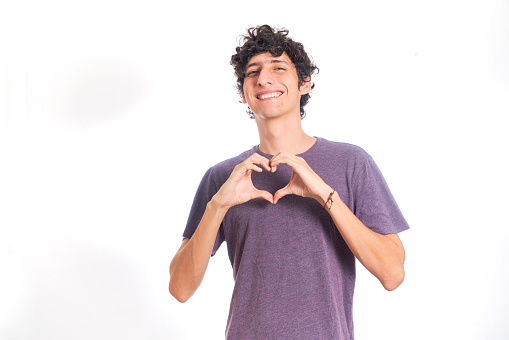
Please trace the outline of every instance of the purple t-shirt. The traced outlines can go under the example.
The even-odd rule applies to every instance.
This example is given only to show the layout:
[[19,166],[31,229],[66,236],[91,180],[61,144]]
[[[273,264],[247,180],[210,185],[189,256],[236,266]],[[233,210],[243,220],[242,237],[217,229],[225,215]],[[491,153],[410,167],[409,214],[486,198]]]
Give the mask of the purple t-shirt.
[[[325,339],[353,339],[352,305],[355,282],[355,258],[338,231],[327,211],[314,199],[289,195],[281,198],[275,206],[262,199],[255,199],[229,209],[222,222],[215,243],[212,256],[226,239],[229,256],[233,269],[235,283],[226,330],[226,339],[290,339],[294,340]],[[381,234],[399,233],[409,227],[400,211],[381,173],[371,157],[362,149],[353,145],[328,141],[319,137],[316,143],[307,151],[300,155],[325,182],[337,191],[341,199],[367,227]],[[228,178],[234,167],[256,152],[270,159],[271,155],[262,153],[256,146],[244,153],[215,165],[206,172],[197,191],[184,234],[184,238],[191,238],[202,217],[208,202]],[[274,174],[266,171],[251,173],[254,187],[274,193],[289,182],[293,169],[282,163]]]

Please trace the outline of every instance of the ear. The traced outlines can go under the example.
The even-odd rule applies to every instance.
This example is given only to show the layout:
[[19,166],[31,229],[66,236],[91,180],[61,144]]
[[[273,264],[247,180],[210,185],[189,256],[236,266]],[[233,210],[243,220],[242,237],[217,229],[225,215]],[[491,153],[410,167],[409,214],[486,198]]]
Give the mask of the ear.
[[312,84],[311,79],[312,78],[308,77],[306,79],[305,77],[303,84],[302,83],[299,89],[299,91],[300,95],[304,95],[309,93],[311,90],[311,86]]
[[246,98],[245,97],[243,93],[242,96],[242,103],[246,104],[247,102]]

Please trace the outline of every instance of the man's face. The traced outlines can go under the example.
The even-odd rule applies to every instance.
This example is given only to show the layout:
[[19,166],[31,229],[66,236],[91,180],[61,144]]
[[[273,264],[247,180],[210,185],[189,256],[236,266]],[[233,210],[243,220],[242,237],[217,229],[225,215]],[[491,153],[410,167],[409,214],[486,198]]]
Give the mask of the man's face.
[[253,56],[248,62],[245,71],[243,102],[248,103],[256,118],[261,119],[268,119],[277,117],[288,114],[295,114],[300,118],[300,99],[301,95],[309,93],[311,84],[310,80],[299,87],[299,81],[296,68],[291,60],[285,52],[280,57],[273,57],[270,52],[266,52]]

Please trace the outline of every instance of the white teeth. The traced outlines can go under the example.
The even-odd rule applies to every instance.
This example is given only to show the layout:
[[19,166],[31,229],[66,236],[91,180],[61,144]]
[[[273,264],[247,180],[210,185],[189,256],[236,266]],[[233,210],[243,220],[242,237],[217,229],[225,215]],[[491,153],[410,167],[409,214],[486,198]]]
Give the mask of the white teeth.
[[259,99],[264,99],[268,98],[277,97],[281,95],[282,94],[278,92],[274,92],[272,93],[264,94],[260,96],[259,95]]

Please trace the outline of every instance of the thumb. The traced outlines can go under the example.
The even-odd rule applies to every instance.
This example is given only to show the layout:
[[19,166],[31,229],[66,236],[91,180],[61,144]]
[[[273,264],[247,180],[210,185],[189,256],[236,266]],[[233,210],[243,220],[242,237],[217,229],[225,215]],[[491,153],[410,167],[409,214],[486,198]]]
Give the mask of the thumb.
[[273,200],[274,198],[271,193],[268,192],[263,190],[256,190],[257,198],[262,198],[268,201],[272,204],[275,202]]
[[289,189],[289,185],[288,185],[283,188],[278,190],[274,195],[274,203],[275,205],[278,201],[280,199],[285,196],[289,194],[292,194],[291,190]]

